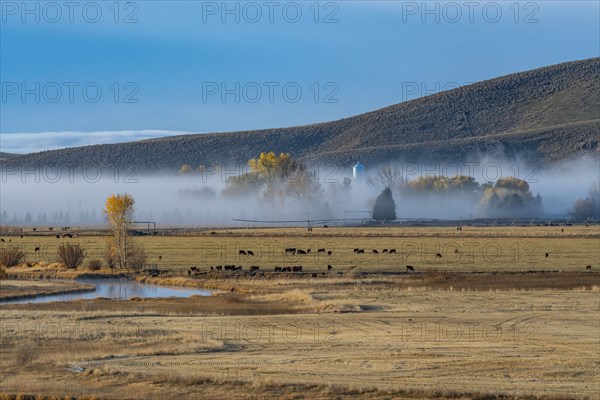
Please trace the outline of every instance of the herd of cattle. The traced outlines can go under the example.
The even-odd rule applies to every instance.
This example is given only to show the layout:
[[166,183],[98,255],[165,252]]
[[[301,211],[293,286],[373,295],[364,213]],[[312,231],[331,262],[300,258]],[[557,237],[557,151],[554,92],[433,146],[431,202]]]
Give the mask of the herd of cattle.
[[[299,265],[295,265],[293,266],[277,266],[273,267],[273,272],[278,273],[284,273],[288,272],[293,273],[303,273],[303,266]],[[243,266],[233,265],[219,265],[210,267],[210,272],[221,271],[244,271]],[[302,255],[306,255],[311,254],[312,250],[311,248],[303,249],[291,247],[285,249],[285,254]],[[245,249],[238,249],[238,256],[255,256],[255,252],[253,250]],[[203,274],[199,267],[192,267],[186,272],[191,276],[195,276]],[[318,248],[316,253],[322,253],[331,256],[333,251],[322,248]],[[397,254],[396,249],[381,249],[381,254]],[[250,273],[255,273],[260,271],[260,266],[253,265],[249,267]],[[356,254],[365,254],[365,249],[358,248],[354,248],[353,252]],[[406,264],[406,272],[415,272],[415,267]],[[335,268],[331,264],[327,264],[327,271],[331,271]],[[372,254],[380,254],[378,249],[373,249]],[[357,266],[353,266],[351,270],[355,269]],[[316,277],[316,272],[311,274]],[[441,257],[439,253],[436,256]]]

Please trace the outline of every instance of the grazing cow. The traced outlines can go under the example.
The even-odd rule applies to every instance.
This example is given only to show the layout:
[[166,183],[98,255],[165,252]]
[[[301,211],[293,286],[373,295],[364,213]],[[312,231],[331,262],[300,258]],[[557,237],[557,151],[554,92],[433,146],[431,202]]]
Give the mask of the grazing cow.
[[34,251],[36,251],[34,252],[40,251],[40,247],[35,247]]
[[545,257],[549,257],[549,253],[546,252],[545,255]]
[[213,271],[214,269],[213,265],[212,267],[211,265],[210,270]]
[[326,249],[325,251],[325,248],[319,248],[317,252],[318,253],[325,253]]
[[383,249],[382,253],[388,253],[388,249]]
[[190,276],[191,276],[192,271],[190,270],[187,271],[189,277]]
[[38,228],[33,228],[34,233],[37,229]]
[[157,231],[153,231],[153,235],[155,236],[159,233]]
[[251,266],[250,269],[251,272],[258,271],[259,271],[260,267],[259,269],[259,266]]
[[316,278],[317,277],[317,273],[313,273],[312,272],[311,277]]
[[254,252],[250,250],[247,250],[247,254],[251,256],[254,256]]
[[413,271],[414,273],[414,267],[409,265],[406,265],[406,269],[408,273],[408,271]]
[[244,269],[243,268],[242,266],[236,266],[238,267],[233,266],[233,270],[235,271],[236,270],[240,271]]
[[195,267],[191,267],[190,270],[195,271],[198,269],[198,268],[194,266]]
[[364,254],[365,250],[363,249],[358,249],[357,254]]
[[20,235],[20,238],[23,238],[23,235]]
[[63,238],[68,237],[69,238],[73,238],[73,235],[71,234],[67,234],[63,235]]
[[292,268],[292,272],[302,272],[302,266],[293,266]]
[[159,255],[158,258],[159,261],[163,260],[162,259],[162,255]]
[[333,269],[332,265],[328,265],[327,267],[328,271],[331,271]]
[[440,253],[436,253],[436,258],[442,258],[442,254]]
[[53,229],[53,227],[49,227],[49,230],[52,231]]
[[332,251],[327,251],[328,256],[330,256],[334,253]]
[[454,251],[455,254],[459,252],[458,248],[457,250],[456,248]]
[[324,228],[328,228],[328,225],[323,225]]
[[5,243],[5,240],[4,239],[0,239],[0,242]]
[[290,253],[295,254],[296,252],[296,248],[286,248],[285,251],[285,253]]
[[59,239],[60,239],[60,235],[56,235],[56,238]]
[[359,249],[358,248],[354,248],[353,252],[356,253],[358,253]]
[[280,267],[276,267],[278,266],[274,267],[274,272],[282,272],[282,268]]
[[591,271],[592,270],[592,266],[591,265],[587,265],[586,268],[587,271]]
[[376,254],[379,254],[379,252],[375,249],[374,250],[373,248],[372,253]]
[[215,267],[216,269],[216,270],[220,271],[224,268],[220,265]]
[[243,250],[239,250],[239,255],[247,255],[247,253]]
[[307,253],[306,251],[299,249],[297,250],[297,254],[299,254],[306,255]]
[[389,254],[397,254],[396,251],[396,249],[390,249],[389,252]]
[[306,250],[306,254],[308,254],[312,251],[311,250],[310,248]]

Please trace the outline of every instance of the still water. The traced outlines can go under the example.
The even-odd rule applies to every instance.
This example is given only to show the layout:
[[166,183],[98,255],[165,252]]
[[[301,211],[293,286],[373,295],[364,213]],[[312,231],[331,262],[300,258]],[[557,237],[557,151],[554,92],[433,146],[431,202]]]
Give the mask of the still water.
[[211,292],[206,290],[172,287],[168,287],[139,283],[132,280],[110,279],[79,279],[75,282],[94,285],[95,287],[94,291],[59,294],[45,295],[29,298],[1,301],[0,304],[10,304],[41,303],[55,301],[64,301],[102,297],[113,299],[126,300],[133,297],[148,298],[183,297],[189,297],[193,295],[210,296]]

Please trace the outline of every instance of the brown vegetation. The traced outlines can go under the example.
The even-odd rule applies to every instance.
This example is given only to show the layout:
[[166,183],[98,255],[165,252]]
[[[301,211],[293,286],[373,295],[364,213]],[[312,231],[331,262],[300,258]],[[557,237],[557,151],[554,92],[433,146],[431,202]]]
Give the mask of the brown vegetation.
[[62,244],[58,247],[57,256],[60,262],[62,262],[68,268],[74,269],[80,266],[83,262],[86,256],[86,251],[78,244],[64,243],[66,244]]
[[17,246],[10,246],[0,250],[0,265],[7,267],[12,267],[22,262],[25,257],[25,253]]

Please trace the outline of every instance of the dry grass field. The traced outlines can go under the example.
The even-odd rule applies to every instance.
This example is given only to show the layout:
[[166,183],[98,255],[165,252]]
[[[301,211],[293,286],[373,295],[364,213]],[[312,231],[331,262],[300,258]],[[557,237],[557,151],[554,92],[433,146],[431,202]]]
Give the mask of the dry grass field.
[[[564,271],[583,271],[588,264],[600,269],[600,226],[570,226],[566,227],[522,227],[492,228],[464,227],[460,232],[453,227],[427,228],[316,228],[311,232],[301,228],[216,230],[197,235],[157,236],[144,236],[136,239],[147,250],[149,263],[165,269],[187,269],[194,265],[206,272],[212,266],[228,264],[242,265],[245,269],[254,265],[271,272],[275,266],[301,265],[306,272],[324,272],[330,264],[336,272],[356,265],[358,271],[371,272],[404,272],[407,264],[421,271],[442,270],[459,272],[522,271],[526,270],[539,271],[557,270]],[[73,239],[57,238],[53,235],[10,237],[11,243],[2,243],[3,246],[18,245],[27,253],[27,261],[55,261],[58,246],[66,241],[79,243],[88,251],[88,258],[103,258],[106,245],[104,236],[79,236]],[[310,249],[311,253],[304,255],[285,253],[285,248]],[[240,250],[251,250],[255,256],[240,255]],[[383,254],[383,249],[395,249],[395,254]],[[364,249],[364,254],[354,254],[354,248]],[[327,250],[319,254],[318,249]]]
[[[310,236],[296,232],[252,230],[227,235],[223,231],[196,237],[140,237],[151,258],[162,255],[162,265],[208,267],[214,264],[260,265],[262,270],[275,265],[302,265],[309,271],[323,271],[323,265],[332,264],[334,271],[316,278],[291,274],[264,274],[252,276],[213,273],[200,277],[140,277],[141,281],[221,289],[210,297],[116,300],[102,299],[0,306],[0,391],[8,398],[62,398],[133,399],[259,399],[412,399],[435,398],[495,399],[528,398],[533,399],[600,398],[600,237],[597,227],[552,228],[501,228],[491,237],[477,228],[463,230],[459,238],[448,228],[428,228],[413,236],[394,230],[377,237],[377,229],[317,230]],[[435,243],[463,245],[469,241],[510,251],[512,244],[538,246],[529,259],[491,258],[488,253],[474,253],[473,261],[450,263],[453,250],[436,257]],[[333,255],[304,256],[301,262],[288,262],[280,252],[257,262],[238,259],[238,249],[257,249],[261,246],[289,247],[288,242],[302,248],[334,248]],[[353,254],[353,248],[397,248],[399,255]],[[412,242],[424,248],[423,253],[402,259],[403,242]],[[22,240],[54,247],[64,239],[25,236]],[[404,270],[406,262],[415,266],[415,274],[390,275],[385,272]],[[80,237],[72,241],[102,244],[103,237]],[[41,282],[5,281],[4,285],[35,285]],[[207,245],[224,248],[223,253],[209,254]],[[350,265],[357,265],[356,271],[346,271]]]

